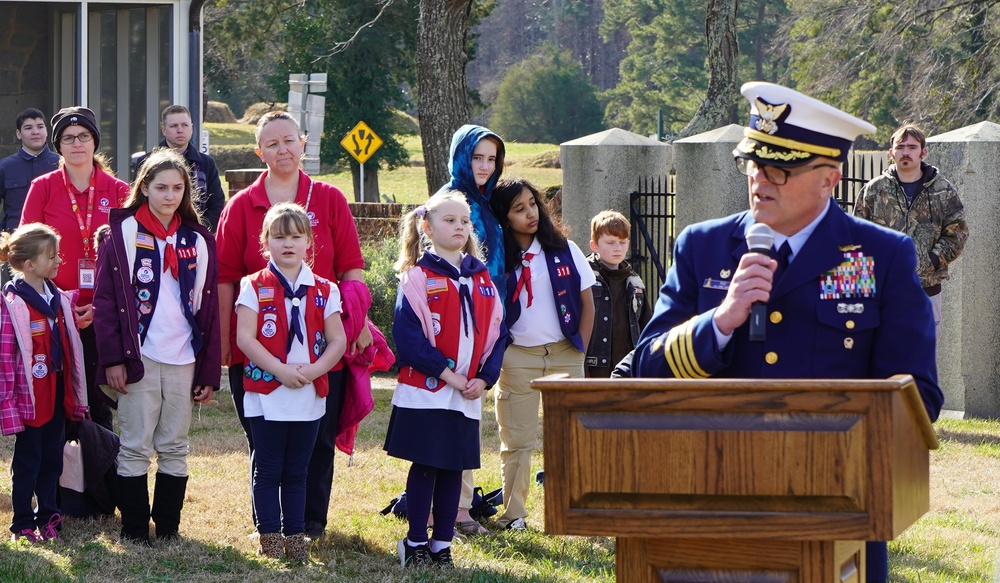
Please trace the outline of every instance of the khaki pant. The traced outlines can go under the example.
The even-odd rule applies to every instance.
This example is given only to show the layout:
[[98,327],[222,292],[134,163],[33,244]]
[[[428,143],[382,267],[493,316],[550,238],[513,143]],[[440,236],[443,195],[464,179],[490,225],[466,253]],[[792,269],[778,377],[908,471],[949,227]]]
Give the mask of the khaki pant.
[[150,467],[153,454],[157,455],[158,472],[179,477],[188,476],[187,459],[189,451],[189,429],[192,421],[194,363],[183,365],[167,365],[143,357],[144,377],[136,383],[127,385],[127,394],[118,396],[118,415],[121,445],[118,457],[118,475],[128,477],[145,475]]
[[537,439],[541,393],[530,388],[530,381],[547,375],[564,373],[573,378],[584,378],[584,355],[569,341],[565,339],[556,343],[532,347],[510,346],[506,349],[495,397],[496,413],[501,443],[500,453],[503,478],[504,513],[498,518],[498,524],[505,526],[517,518],[527,517],[526,502],[531,481],[531,458]]

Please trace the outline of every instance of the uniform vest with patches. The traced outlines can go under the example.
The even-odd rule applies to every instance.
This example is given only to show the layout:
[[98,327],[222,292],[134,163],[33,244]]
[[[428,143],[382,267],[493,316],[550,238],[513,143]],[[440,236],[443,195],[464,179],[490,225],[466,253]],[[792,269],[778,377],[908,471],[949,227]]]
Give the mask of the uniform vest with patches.
[[[266,268],[248,277],[258,299],[257,339],[267,351],[283,362],[287,362],[286,346],[289,329],[285,304],[284,290],[275,273]],[[325,351],[327,344],[325,336],[325,306],[331,295],[331,282],[315,275],[315,285],[309,286],[302,311],[305,322],[305,344],[309,349],[310,363],[315,362]],[[248,358],[244,368],[244,390],[267,395],[282,384],[270,373],[259,367]],[[329,391],[328,376],[323,374],[312,381],[318,396],[326,397]]]
[[[553,293],[553,299],[559,318],[561,332],[565,338],[569,339],[580,352],[584,351],[582,337],[579,331],[580,318],[582,310],[581,286],[581,276],[576,266],[571,249],[568,245],[565,249],[543,251]],[[521,303],[512,299],[517,283],[517,274],[516,270],[508,274],[507,285],[506,317],[508,330],[521,316]],[[536,297],[535,301],[544,300]]]
[[[449,369],[454,368],[464,334],[464,323],[462,317],[459,290],[448,276],[440,274],[426,267],[421,267],[426,275],[427,301],[432,316],[436,348],[448,359]],[[474,378],[480,366],[484,350],[491,347],[485,347],[486,333],[492,317],[494,303],[499,300],[495,296],[494,288],[484,269],[472,276],[471,291],[473,314],[468,314],[467,326],[473,340],[473,348],[467,378]],[[426,375],[410,366],[402,366],[399,371],[398,382],[435,392],[445,385],[439,378]]]
[[[51,360],[52,344],[50,323],[44,314],[32,307],[30,303],[25,302],[29,313],[32,350],[32,364],[29,373],[32,377],[32,385],[35,397],[35,418],[31,420],[24,420],[25,426],[40,427],[52,419],[55,407],[61,405],[69,412],[75,411],[75,394],[70,385],[72,374],[63,374],[64,404],[56,404],[57,385],[57,371],[53,369]],[[61,307],[58,311],[56,324],[59,328],[63,346],[63,357],[62,370],[67,371],[71,370],[72,365],[70,361],[72,355]]]
[[[135,288],[140,346],[144,341],[156,307],[160,288],[160,278],[163,273],[157,239],[138,220],[135,244],[136,251],[131,280]],[[197,263],[197,234],[189,227],[182,223],[175,232],[176,240],[175,248],[178,262],[178,280],[182,310],[193,333],[191,342],[194,354],[198,354],[201,350],[202,338],[193,310],[194,291]]]

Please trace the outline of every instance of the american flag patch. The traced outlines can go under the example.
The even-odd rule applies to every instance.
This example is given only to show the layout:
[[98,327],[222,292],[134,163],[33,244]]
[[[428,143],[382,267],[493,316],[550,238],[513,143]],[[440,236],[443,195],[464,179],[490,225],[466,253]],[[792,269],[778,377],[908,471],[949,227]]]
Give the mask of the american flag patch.
[[271,287],[260,287],[258,290],[258,302],[269,301],[273,301],[275,293],[275,288]]
[[426,283],[427,291],[430,294],[440,292],[447,291],[448,287],[448,280],[445,278],[428,278]]
[[30,322],[29,327],[31,336],[37,336],[45,334],[46,330],[46,324],[44,320],[36,320]]
[[151,235],[144,233],[140,232],[136,234],[136,246],[147,249],[155,249],[155,238]]

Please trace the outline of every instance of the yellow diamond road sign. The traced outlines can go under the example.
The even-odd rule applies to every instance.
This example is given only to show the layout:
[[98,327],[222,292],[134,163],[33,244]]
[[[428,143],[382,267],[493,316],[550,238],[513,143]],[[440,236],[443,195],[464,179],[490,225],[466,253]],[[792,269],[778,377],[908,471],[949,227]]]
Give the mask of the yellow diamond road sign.
[[364,164],[380,147],[383,143],[382,139],[376,134],[362,120],[346,135],[340,143],[359,163]]

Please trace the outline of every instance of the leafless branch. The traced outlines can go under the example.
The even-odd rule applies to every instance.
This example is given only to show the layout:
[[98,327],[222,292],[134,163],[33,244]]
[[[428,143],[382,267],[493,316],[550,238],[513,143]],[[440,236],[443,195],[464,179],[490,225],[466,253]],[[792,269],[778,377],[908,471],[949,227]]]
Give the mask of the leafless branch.
[[383,15],[389,7],[393,4],[394,0],[381,0],[381,5],[378,14],[372,19],[355,30],[352,36],[345,41],[338,42],[334,44],[332,49],[328,53],[319,56],[311,62],[314,63],[323,59],[328,58],[347,50],[364,29],[372,27]]

